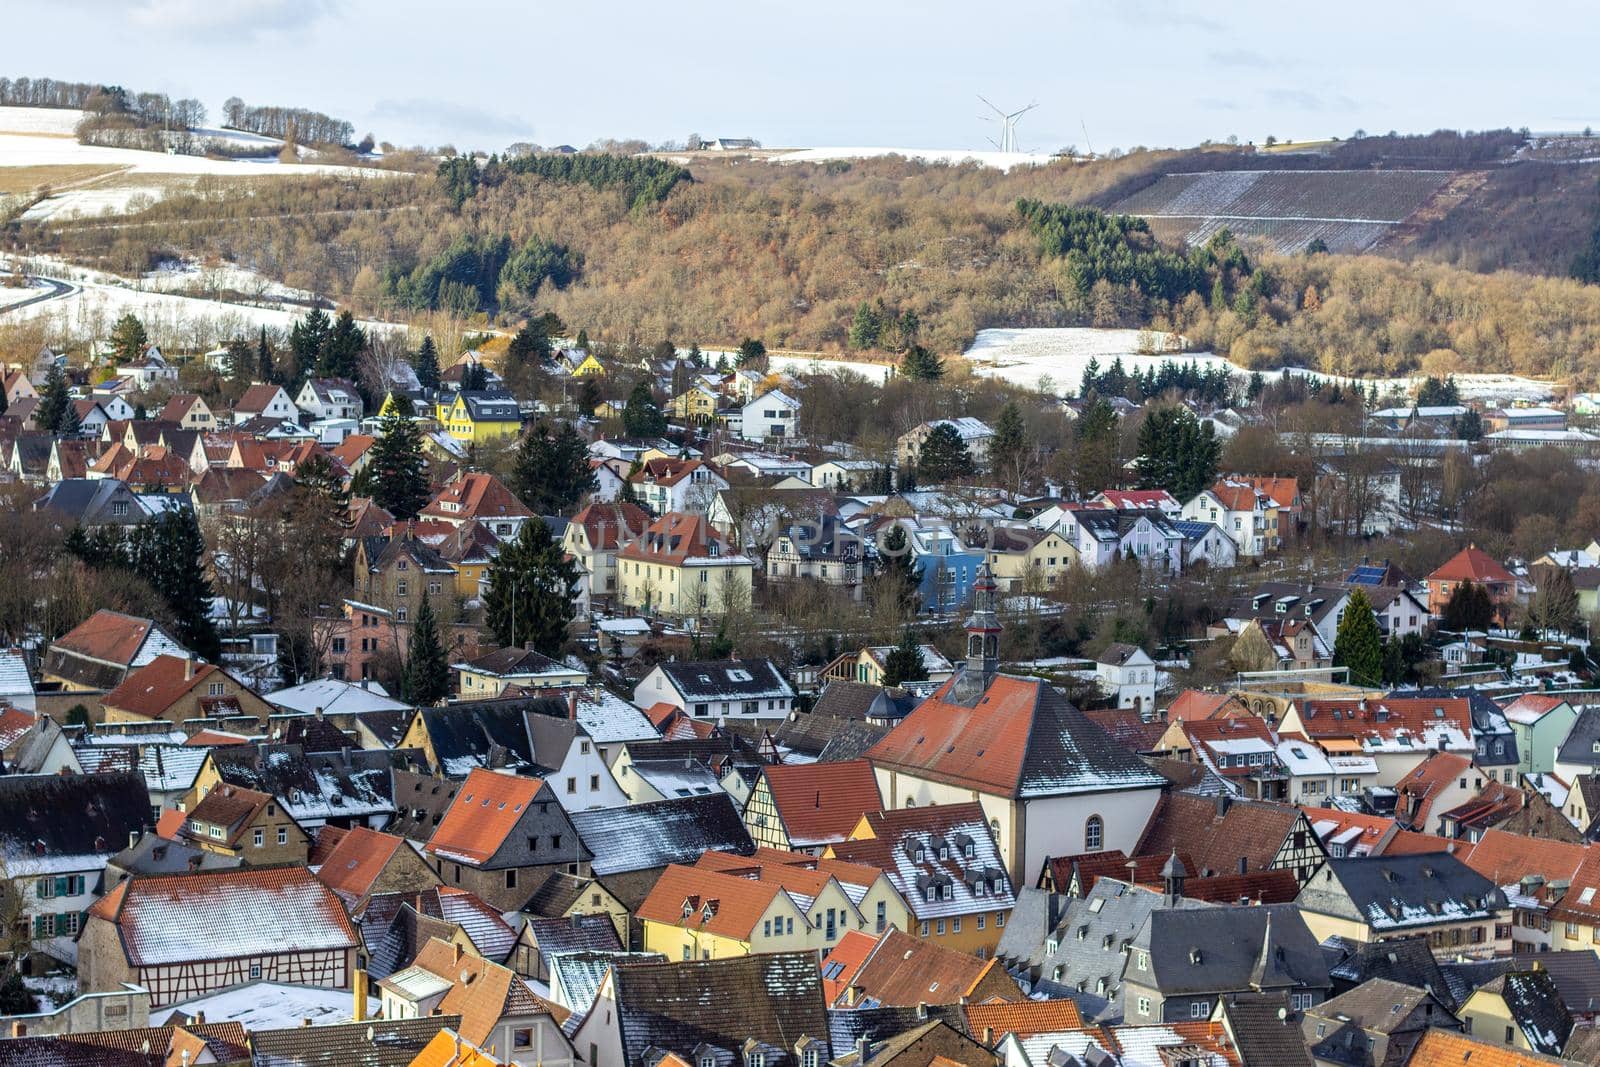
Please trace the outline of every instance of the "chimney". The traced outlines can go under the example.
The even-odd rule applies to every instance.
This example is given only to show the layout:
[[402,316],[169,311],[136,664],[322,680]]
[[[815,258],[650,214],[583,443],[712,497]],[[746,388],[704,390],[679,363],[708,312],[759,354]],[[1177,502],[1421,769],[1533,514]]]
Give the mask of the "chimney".
[[567,710],[569,720],[575,721],[577,717],[578,693],[576,689],[568,690],[567,697]]
[[862,1035],[856,1038],[855,1047],[857,1059],[857,1064],[863,1067],[867,1063],[870,1047],[870,1042],[867,1036]]
[[352,1020],[357,1023],[366,1021],[368,1006],[368,972],[363,968],[357,968],[353,970],[352,981],[352,993],[354,1002]]
[[12,1022],[11,1029],[11,1036],[13,1039],[27,1036],[27,1024],[18,1020]]
[[1215,806],[1216,816],[1220,818],[1226,814],[1230,806],[1230,796],[1225,792],[1218,794],[1215,799]]
[[993,1026],[985,1026],[983,1033],[983,1044],[987,1047],[993,1048],[994,1044],[994,1038],[995,1034]]
[[916,1009],[918,1020],[926,1020],[928,1015],[928,1004],[925,1002],[919,1002]]
[[142,835],[142,830],[134,830],[129,832],[129,848],[135,847],[141,839]]
[[314,708],[314,715],[315,719],[320,720],[324,717],[324,709],[321,705]]
[[459,942],[453,942],[453,962],[459,964],[463,955],[463,948]]
[[185,681],[193,680],[194,674],[194,662],[192,658],[184,658],[185,667],[184,676]]
[[300,1024],[302,1028],[310,1028],[312,1025],[312,1019],[308,1017],[302,1017]]
[[203,1011],[197,1012],[193,1019],[193,1024],[197,1026],[204,1026],[206,1023],[205,1014]]

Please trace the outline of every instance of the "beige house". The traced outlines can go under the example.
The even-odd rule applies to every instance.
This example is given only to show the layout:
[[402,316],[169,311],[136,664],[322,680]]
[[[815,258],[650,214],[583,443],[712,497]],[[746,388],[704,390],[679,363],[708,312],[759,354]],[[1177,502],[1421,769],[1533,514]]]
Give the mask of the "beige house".
[[749,609],[755,561],[735,549],[702,515],[669,512],[648,525],[643,535],[616,553],[618,584],[622,604],[630,609],[682,618],[712,617]]

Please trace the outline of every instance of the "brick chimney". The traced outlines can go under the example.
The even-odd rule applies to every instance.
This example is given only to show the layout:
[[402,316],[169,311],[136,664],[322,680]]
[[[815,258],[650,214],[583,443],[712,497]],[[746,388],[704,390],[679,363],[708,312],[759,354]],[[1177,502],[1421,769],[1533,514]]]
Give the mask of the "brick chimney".
[[368,972],[362,968],[357,968],[353,970],[352,981],[352,994],[354,1002],[352,1020],[357,1023],[366,1021],[368,1008],[368,993],[369,979]]

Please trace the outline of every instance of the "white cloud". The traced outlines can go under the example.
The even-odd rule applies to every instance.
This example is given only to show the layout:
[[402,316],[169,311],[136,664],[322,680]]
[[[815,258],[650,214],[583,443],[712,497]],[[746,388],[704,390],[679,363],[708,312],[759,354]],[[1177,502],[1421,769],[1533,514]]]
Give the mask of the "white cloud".
[[277,35],[298,33],[307,29],[338,8],[339,0],[138,0],[122,9],[131,23],[142,28],[212,39],[242,38],[248,40]]

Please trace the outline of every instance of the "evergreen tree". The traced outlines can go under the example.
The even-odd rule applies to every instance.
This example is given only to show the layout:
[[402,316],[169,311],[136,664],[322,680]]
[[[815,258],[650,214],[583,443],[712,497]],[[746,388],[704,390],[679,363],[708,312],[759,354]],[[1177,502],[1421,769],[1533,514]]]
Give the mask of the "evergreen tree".
[[431,335],[425,335],[416,357],[415,370],[420,384],[425,390],[436,391],[440,385],[440,371],[437,350]]
[[1334,665],[1348,668],[1350,683],[1361,686],[1373,686],[1382,684],[1384,669],[1384,653],[1381,634],[1371,603],[1363,589],[1357,587],[1351,593],[1337,628],[1333,660]]
[[1098,359],[1092,356],[1085,366],[1080,383],[1079,398],[1087,398],[1091,392],[1097,392],[1100,373]]
[[268,340],[266,328],[263,326],[259,328],[256,350],[256,367],[255,372],[258,380],[263,383],[273,383],[277,381],[273,350]]
[[401,681],[403,698],[409,703],[420,707],[433,706],[448,695],[450,675],[448,660],[428,594],[424,592],[414,620],[408,643],[407,659]]
[[1264,376],[1258,371],[1254,371],[1250,376],[1246,394],[1247,401],[1253,404],[1260,398],[1265,386]]
[[520,327],[507,348],[507,359],[540,363],[548,362],[552,352],[552,343],[545,330],[543,321],[538,318]]
[[625,405],[623,413],[624,431],[628,437],[645,438],[660,437],[667,429],[667,418],[655,401],[648,379],[641,379],[634,387]]
[[548,423],[540,420],[522,439],[512,473],[512,488],[527,506],[537,514],[546,515],[564,514],[581,500],[584,495],[595,491],[599,486],[589,465],[587,446],[570,424],[563,424],[553,434]]
[[923,572],[912,549],[909,535],[902,524],[896,522],[891,524],[881,540],[879,576],[885,588],[890,589],[905,613],[914,615],[919,601]]
[[1135,462],[1141,488],[1166,490],[1179,500],[1187,500],[1215,482],[1221,447],[1209,424],[1201,424],[1186,407],[1172,407],[1150,411],[1141,424],[1138,441],[1139,454]]
[[225,346],[227,353],[227,373],[229,377],[242,384],[248,384],[252,379],[256,366],[255,355],[249,343],[242,336],[228,341]]
[[955,428],[947,423],[941,423],[931,430],[922,443],[917,468],[917,479],[924,484],[932,484],[968,476],[974,473],[974,466],[967,445]]
[[420,432],[413,421],[392,411],[380,420],[378,437],[371,447],[365,482],[370,488],[373,501],[399,519],[414,518],[429,499],[429,485]]
[[742,367],[756,363],[764,359],[766,355],[766,347],[760,339],[747,338],[739,344],[737,360],[738,366]]
[[574,347],[578,350],[586,352],[590,351],[590,340],[586,330],[581,327],[576,338]]
[[863,301],[858,307],[849,330],[848,340],[851,347],[857,349],[871,349],[877,345],[882,328],[882,321],[870,303]]
[[486,624],[499,644],[508,647],[531,646],[546,656],[557,657],[566,638],[567,628],[575,613],[575,588],[579,577],[573,563],[565,558],[562,546],[552,539],[549,528],[537,517],[524,522],[518,538],[504,545],[490,566],[487,592],[484,598]]
[[[6,964],[4,977],[0,979],[0,1015],[29,1015],[38,1011],[39,1002],[33,991],[28,988],[16,965]],[[21,914],[18,919],[19,926],[31,929],[32,920],[27,914]],[[16,885],[22,884],[19,880]]]
[[121,365],[135,361],[141,356],[149,342],[148,335],[141,321],[130,312],[121,316],[114,325],[109,338],[111,346],[113,363]]
[[1073,452],[1073,480],[1080,496],[1088,496],[1107,488],[1115,487],[1122,472],[1122,458],[1120,450],[1120,419],[1110,404],[1096,395],[1085,405],[1073,429],[1075,448]]
[[65,436],[77,432],[78,420],[72,397],[69,391],[65,375],[59,363],[52,361],[34,415],[35,424],[41,429],[57,436]]
[[920,345],[913,344],[906,352],[902,359],[899,374],[908,380],[929,382],[941,380],[944,374],[944,366],[939,356]]
[[213,664],[220,660],[221,644],[212,617],[214,593],[205,568],[205,542],[193,513],[167,510],[158,519],[135,526],[129,537],[128,557],[131,570],[145,579],[162,597],[174,617],[175,635],[186,648]]
[[486,366],[478,360],[474,359],[469,361],[464,365],[460,388],[461,392],[481,392],[488,389],[488,371]]
[[1443,609],[1441,620],[1441,629],[1452,632],[1487,631],[1494,619],[1494,606],[1486,588],[1478,583],[1467,581],[1459,585]]
[[332,325],[326,313],[320,308],[314,308],[292,325],[289,340],[289,347],[296,360],[296,367],[299,374],[306,375],[319,364],[321,351],[332,330]]
[[581,378],[576,401],[579,415],[586,417],[595,416],[604,399],[600,386],[595,375],[586,375]]
[[365,331],[358,327],[349,309],[340,313],[332,329],[321,346],[317,358],[317,374],[321,377],[340,378],[353,381],[358,377],[360,355],[366,350],[367,342]]
[[1013,399],[1003,407],[996,421],[994,435],[990,442],[989,455],[993,470],[1005,480],[1009,488],[1020,489],[1027,457],[1028,445],[1026,438],[1026,429],[1020,407]]
[[925,681],[928,675],[919,644],[910,626],[904,629],[900,643],[886,656],[882,684],[886,687],[897,687],[908,681]]

